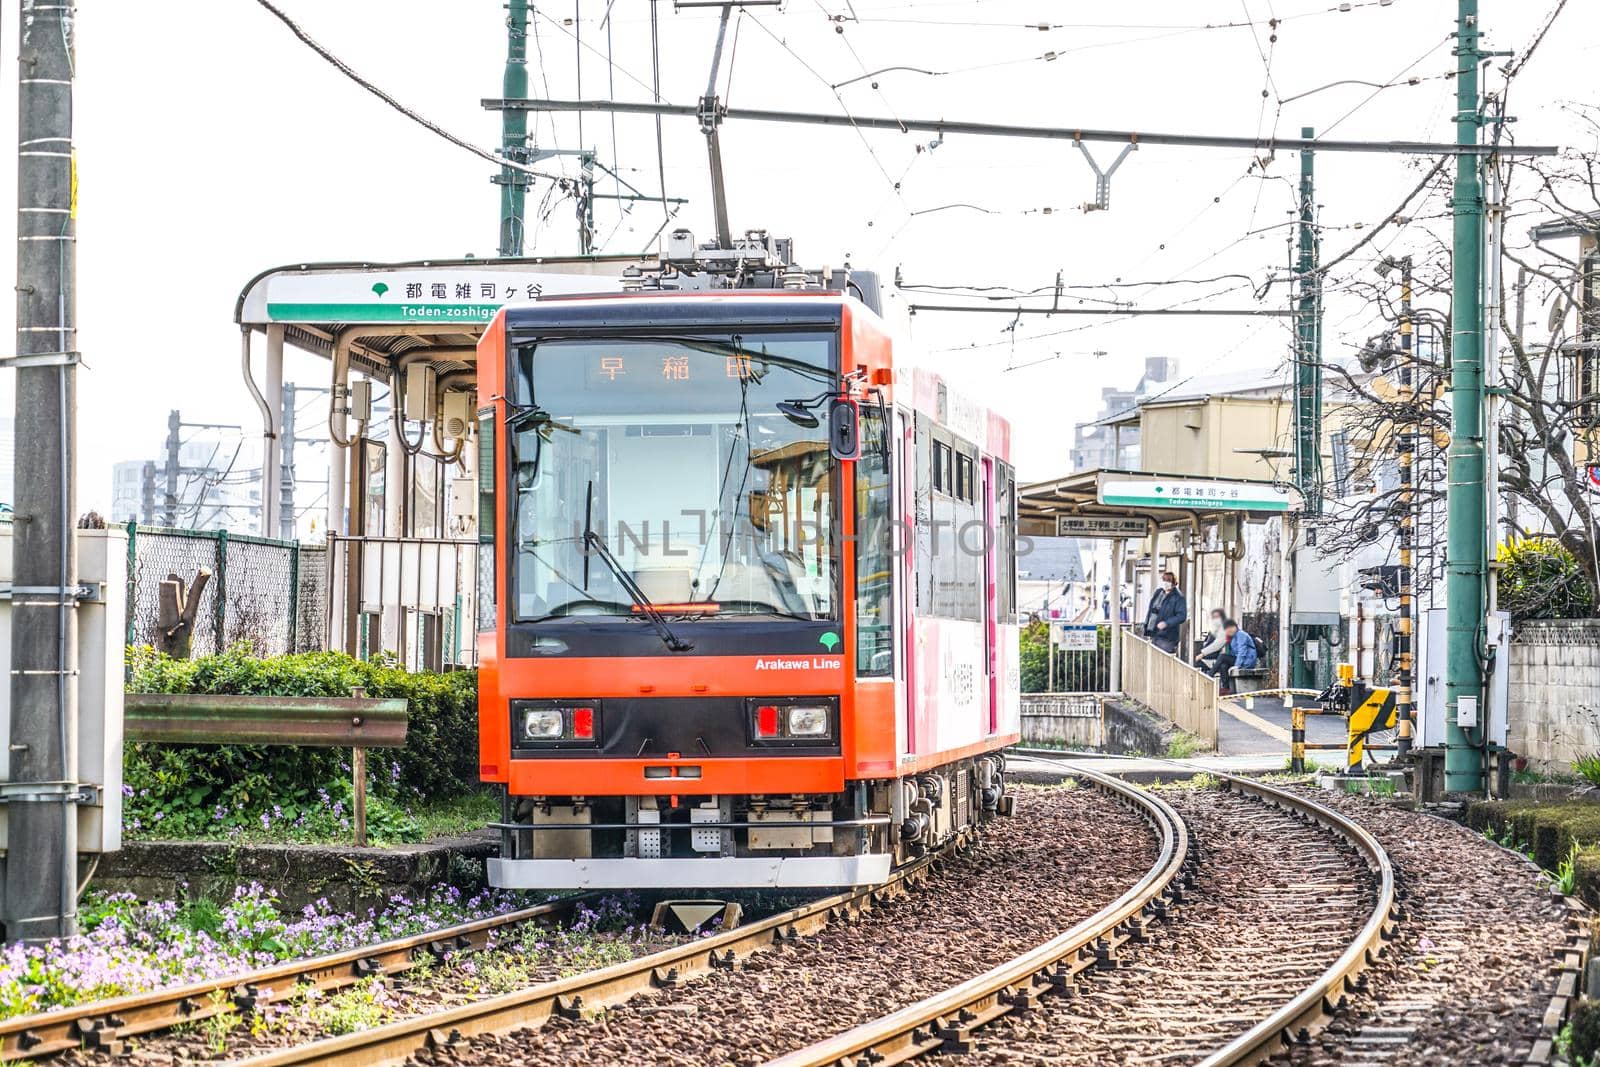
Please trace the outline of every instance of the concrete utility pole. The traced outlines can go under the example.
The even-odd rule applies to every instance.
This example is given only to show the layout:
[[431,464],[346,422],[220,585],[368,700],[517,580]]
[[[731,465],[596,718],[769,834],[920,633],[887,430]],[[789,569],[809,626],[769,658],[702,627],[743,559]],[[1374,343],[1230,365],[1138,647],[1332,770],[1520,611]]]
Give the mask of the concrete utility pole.
[[153,525],[155,521],[155,495],[156,465],[150,461],[146,461],[142,467],[141,491],[140,522],[145,525]]
[[[281,403],[281,461],[279,529],[278,536],[284,540],[295,540],[297,529],[295,507],[296,387],[293,382],[283,384]],[[263,531],[264,535],[271,536],[270,532]]]
[[[532,181],[532,175],[504,166],[494,180],[501,188],[499,256],[516,257],[523,255],[524,215],[527,190]],[[528,89],[527,58],[527,29],[531,11],[529,0],[508,0],[507,32],[508,49],[503,81],[503,96],[512,99],[526,98]],[[529,160],[526,111],[507,109],[502,112],[502,155],[507,159],[526,164]]]
[[[1448,460],[1448,505],[1445,789],[1450,793],[1477,793],[1483,788],[1483,764],[1480,651],[1486,611],[1484,583],[1486,574],[1485,473],[1483,434],[1483,359],[1481,324],[1483,208],[1478,156],[1463,153],[1457,157],[1453,202],[1452,395],[1452,432]],[[1480,31],[1477,0],[1458,0],[1456,144],[1476,147],[1482,124],[1479,102]]]
[[72,137],[75,13],[71,0],[43,6],[24,0],[20,3],[17,309],[15,420],[17,440],[27,445],[17,450],[11,633],[9,776],[3,788],[7,814],[4,916],[7,940],[37,942],[76,933],[77,863],[77,566],[75,516],[76,381],[75,272],[76,167]]
[[164,469],[163,525],[174,528],[178,525],[177,512],[179,501],[179,487],[182,419],[179,411],[174,410],[169,413],[169,431],[166,443],[166,455]]
[[[1296,271],[1298,295],[1295,310],[1296,347],[1295,352],[1296,405],[1295,410],[1295,468],[1297,485],[1304,499],[1305,513],[1308,517],[1320,516],[1322,501],[1321,438],[1322,412],[1321,278],[1318,272],[1320,243],[1316,231],[1314,189],[1314,151],[1308,148],[1302,150],[1299,195],[1298,253]],[[1302,139],[1314,138],[1314,129],[1307,127],[1302,129]]]

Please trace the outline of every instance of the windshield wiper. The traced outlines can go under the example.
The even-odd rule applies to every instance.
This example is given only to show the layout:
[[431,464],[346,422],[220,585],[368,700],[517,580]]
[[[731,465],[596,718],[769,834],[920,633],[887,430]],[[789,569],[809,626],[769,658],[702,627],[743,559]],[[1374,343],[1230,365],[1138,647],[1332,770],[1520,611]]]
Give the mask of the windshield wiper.
[[674,652],[690,652],[694,646],[677,636],[658,609],[638,585],[630,574],[616,559],[592,527],[592,499],[593,485],[592,480],[588,486],[588,496],[584,537],[585,561],[584,586],[588,584],[587,564],[589,552],[598,555],[611,571],[640,611],[652,625],[668,649]]

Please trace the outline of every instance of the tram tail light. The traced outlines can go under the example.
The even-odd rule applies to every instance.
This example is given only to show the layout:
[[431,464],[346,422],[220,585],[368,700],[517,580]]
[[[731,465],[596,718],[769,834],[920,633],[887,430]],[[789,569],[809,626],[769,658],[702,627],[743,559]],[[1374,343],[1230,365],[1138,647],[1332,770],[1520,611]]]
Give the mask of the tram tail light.
[[594,709],[590,707],[578,707],[571,710],[570,720],[572,736],[576,739],[590,740],[594,739]]
[[756,734],[758,738],[773,738],[779,736],[779,719],[778,708],[773,705],[761,705],[756,708]]

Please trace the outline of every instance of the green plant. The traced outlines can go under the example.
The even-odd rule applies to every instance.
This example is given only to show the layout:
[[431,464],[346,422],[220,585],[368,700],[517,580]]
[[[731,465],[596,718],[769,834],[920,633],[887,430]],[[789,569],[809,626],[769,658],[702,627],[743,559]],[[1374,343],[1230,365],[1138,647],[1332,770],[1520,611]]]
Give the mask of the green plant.
[[1178,760],[1191,758],[1196,752],[1201,750],[1202,743],[1200,737],[1186,732],[1178,731],[1168,742],[1164,755],[1168,759]]
[[311,1008],[310,1019],[320,1029],[332,1035],[341,1035],[373,1028],[387,1021],[393,1013],[389,990],[377,975],[361,980],[325,998]]
[[1546,876],[1550,878],[1553,889],[1563,896],[1571,896],[1576,886],[1576,855],[1579,847],[1574,843],[1569,849],[1565,858],[1559,863],[1555,872],[1545,871]]
[[1572,762],[1572,769],[1577,775],[1589,784],[1600,786],[1600,752],[1582,755]]
[[215,1055],[221,1055],[226,1049],[229,1035],[241,1025],[241,1018],[235,1007],[228,1001],[228,993],[223,990],[214,990],[209,995],[209,1001],[219,1010],[200,1021],[199,1029],[209,1050]]
[[1592,613],[1595,601],[1594,587],[1577,558],[1554,537],[1512,538],[1498,547],[1496,579],[1499,604],[1517,620],[1585,617]]

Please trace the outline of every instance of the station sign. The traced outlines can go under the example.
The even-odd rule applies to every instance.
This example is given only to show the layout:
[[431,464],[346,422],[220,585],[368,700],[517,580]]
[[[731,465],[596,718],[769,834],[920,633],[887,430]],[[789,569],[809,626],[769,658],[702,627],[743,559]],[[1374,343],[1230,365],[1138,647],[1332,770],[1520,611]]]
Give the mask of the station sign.
[[528,303],[551,296],[621,291],[621,275],[547,272],[452,265],[421,265],[413,267],[277,274],[267,277],[250,295],[258,299],[256,289],[264,290],[264,306],[245,310],[265,310],[265,322],[403,323],[487,323],[506,304]]
[[1144,537],[1148,531],[1148,523],[1145,519],[1134,518],[1070,515],[1057,515],[1056,520],[1056,535],[1066,537],[1115,538]]
[[1056,648],[1068,651],[1095,651],[1098,646],[1098,624],[1057,624]]
[[1270,484],[1201,479],[1173,478],[1130,479],[1112,477],[1102,479],[1098,486],[1098,499],[1102,504],[1148,508],[1168,508],[1188,510],[1233,510],[1287,512],[1294,503],[1290,491]]

